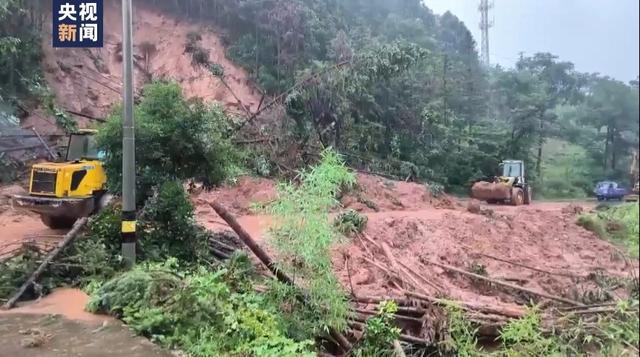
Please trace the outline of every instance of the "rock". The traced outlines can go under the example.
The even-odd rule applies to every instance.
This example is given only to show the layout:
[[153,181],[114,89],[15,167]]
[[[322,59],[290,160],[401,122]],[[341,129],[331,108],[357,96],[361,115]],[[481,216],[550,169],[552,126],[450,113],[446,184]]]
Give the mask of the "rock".
[[479,201],[474,199],[471,199],[467,204],[467,211],[474,214],[480,214],[481,212],[481,205]]
[[575,215],[582,214],[584,210],[583,207],[573,204],[569,204],[569,205],[563,208],[562,209],[562,213],[565,214],[573,214]]

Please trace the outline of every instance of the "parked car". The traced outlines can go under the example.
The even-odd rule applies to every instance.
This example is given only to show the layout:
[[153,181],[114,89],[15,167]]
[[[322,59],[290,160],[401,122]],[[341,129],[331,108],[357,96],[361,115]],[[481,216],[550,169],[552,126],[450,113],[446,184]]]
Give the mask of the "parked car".
[[629,191],[614,181],[602,181],[597,184],[594,192],[596,196],[598,201],[612,200],[613,199],[622,200]]

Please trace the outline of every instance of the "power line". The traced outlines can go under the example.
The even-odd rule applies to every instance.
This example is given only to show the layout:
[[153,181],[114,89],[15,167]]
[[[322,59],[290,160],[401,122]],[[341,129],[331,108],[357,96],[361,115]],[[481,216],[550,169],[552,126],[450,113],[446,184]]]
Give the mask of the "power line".
[[482,32],[481,54],[483,63],[488,66],[490,65],[490,59],[489,36],[489,30],[494,24],[494,22],[489,20],[489,10],[493,8],[494,4],[489,2],[489,0],[480,0],[480,5],[477,7],[481,14],[480,28]]

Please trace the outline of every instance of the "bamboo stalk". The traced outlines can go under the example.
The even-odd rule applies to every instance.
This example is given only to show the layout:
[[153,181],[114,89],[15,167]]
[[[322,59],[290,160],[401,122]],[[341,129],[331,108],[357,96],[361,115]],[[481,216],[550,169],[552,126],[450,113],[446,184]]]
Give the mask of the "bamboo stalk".
[[561,302],[571,305],[576,306],[585,306],[582,303],[572,300],[557,296],[552,295],[524,287],[513,284],[490,278],[477,274],[473,273],[448,265],[425,259],[424,261],[430,264],[438,266],[444,269],[481,280],[489,282],[505,287],[525,292],[542,297]]
[[478,252],[474,250],[469,245],[463,245],[468,249],[473,250],[471,254],[475,254],[498,261],[506,263],[512,265],[539,272],[544,273],[550,275],[554,275],[567,277],[572,278],[584,278],[585,276],[578,275],[569,273],[555,272],[523,264],[523,263],[516,262],[495,256],[485,253]]
[[482,305],[475,303],[460,301],[451,301],[427,296],[413,292],[405,291],[406,295],[413,298],[435,304],[442,305],[450,304],[452,303],[457,305],[466,310],[472,310],[505,316],[512,318],[519,318],[523,317],[525,313],[524,310],[517,310],[496,306]]

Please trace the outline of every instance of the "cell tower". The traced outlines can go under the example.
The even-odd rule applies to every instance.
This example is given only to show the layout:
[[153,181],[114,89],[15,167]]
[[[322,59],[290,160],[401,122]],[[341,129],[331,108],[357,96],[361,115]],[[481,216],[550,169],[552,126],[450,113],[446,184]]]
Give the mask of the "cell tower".
[[493,8],[494,4],[489,2],[489,0],[480,0],[480,4],[478,8],[481,14],[480,28],[482,32],[481,55],[482,60],[485,65],[489,66],[490,64],[489,33],[489,29],[494,25],[493,21],[489,21],[489,10]]

